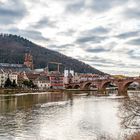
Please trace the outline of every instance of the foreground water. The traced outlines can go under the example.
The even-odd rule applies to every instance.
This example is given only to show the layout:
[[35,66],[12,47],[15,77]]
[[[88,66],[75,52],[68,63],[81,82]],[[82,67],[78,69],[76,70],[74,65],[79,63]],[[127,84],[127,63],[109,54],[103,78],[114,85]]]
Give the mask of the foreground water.
[[121,127],[120,122],[120,118],[118,117],[119,107],[123,99],[119,99],[110,97],[105,97],[83,96],[72,96],[71,94],[57,93],[39,93],[37,94],[24,94],[10,95],[12,96],[6,95],[0,95],[0,140],[92,140],[101,139],[105,137],[111,137],[115,139],[120,139],[120,135],[126,131]]

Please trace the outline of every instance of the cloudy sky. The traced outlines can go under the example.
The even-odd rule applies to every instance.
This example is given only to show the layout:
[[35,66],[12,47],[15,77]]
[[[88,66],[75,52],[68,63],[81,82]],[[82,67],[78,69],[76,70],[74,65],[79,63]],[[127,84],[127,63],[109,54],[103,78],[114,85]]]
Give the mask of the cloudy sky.
[[111,74],[140,75],[140,7],[140,0],[0,0],[0,28],[1,32],[6,33],[10,33],[20,35],[36,43],[48,48],[48,49],[52,49],[85,62],[98,69]]

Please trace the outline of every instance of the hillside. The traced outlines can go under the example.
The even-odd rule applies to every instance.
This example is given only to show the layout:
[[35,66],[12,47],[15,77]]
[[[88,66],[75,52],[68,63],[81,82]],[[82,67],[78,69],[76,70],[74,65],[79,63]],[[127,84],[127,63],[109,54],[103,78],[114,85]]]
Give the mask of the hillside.
[[64,55],[58,52],[47,49],[43,47],[39,46],[24,38],[16,35],[12,35],[2,34],[0,36],[0,63],[17,63],[22,64],[24,61],[24,55],[27,50],[27,48],[30,48],[33,58],[35,68],[43,68],[47,66],[50,61],[53,61],[62,63],[63,69],[66,68],[70,68],[77,72],[82,73],[90,73],[103,74],[102,72],[80,61]]

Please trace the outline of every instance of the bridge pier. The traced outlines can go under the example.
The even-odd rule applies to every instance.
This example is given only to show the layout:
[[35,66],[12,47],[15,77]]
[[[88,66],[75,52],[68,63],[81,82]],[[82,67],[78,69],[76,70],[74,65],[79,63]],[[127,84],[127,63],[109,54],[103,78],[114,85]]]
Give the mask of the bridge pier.
[[125,82],[122,81],[118,82],[118,86],[117,84],[118,88],[118,96],[128,96],[127,92],[127,88],[124,83]]
[[107,93],[106,89],[104,88],[98,88],[98,93],[104,95],[108,94]]
[[127,89],[121,88],[123,87],[118,87],[118,96],[128,96]]

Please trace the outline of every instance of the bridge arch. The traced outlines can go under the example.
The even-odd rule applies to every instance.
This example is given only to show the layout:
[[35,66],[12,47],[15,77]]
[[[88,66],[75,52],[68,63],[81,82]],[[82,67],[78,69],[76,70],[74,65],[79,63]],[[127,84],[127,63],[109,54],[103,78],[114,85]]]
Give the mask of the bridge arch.
[[93,84],[91,82],[87,82],[83,84],[82,85],[82,89],[89,89],[91,84]]
[[68,89],[72,89],[72,86],[70,85],[66,88]]
[[103,84],[102,82],[101,89],[105,89],[107,86],[108,85],[112,82],[110,81],[105,81]]
[[88,83],[84,83],[82,86],[82,89],[90,89],[91,87],[94,88],[98,88],[97,85],[91,82],[86,82]]
[[117,83],[114,81],[108,80],[110,81],[106,81],[102,83],[101,88],[102,89],[108,88],[107,87],[107,86],[111,86],[109,87],[114,86],[118,87],[118,83]]
[[122,87],[124,91],[127,91],[129,86],[133,83],[135,82],[140,84],[140,82],[133,80],[131,81],[127,81],[129,82],[124,83],[123,87]]
[[80,85],[76,85],[72,88],[76,89],[80,89]]

